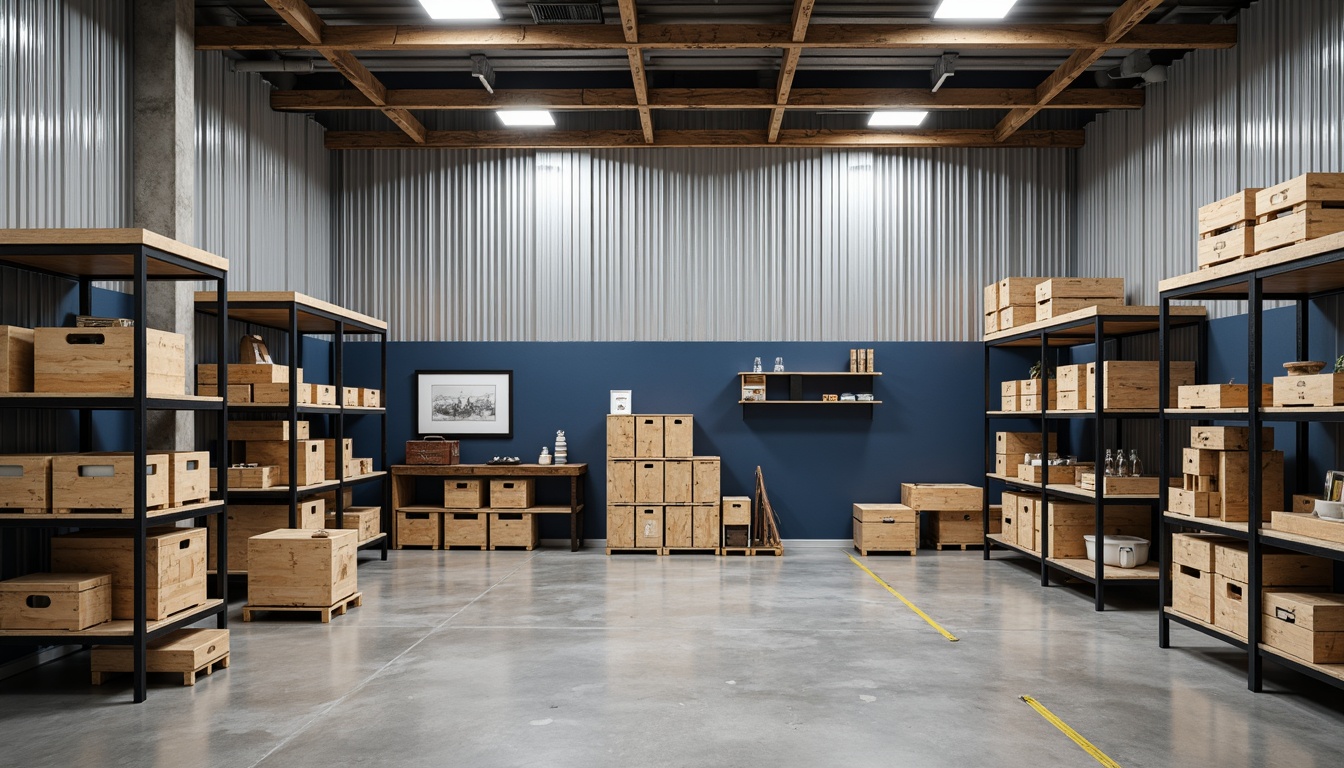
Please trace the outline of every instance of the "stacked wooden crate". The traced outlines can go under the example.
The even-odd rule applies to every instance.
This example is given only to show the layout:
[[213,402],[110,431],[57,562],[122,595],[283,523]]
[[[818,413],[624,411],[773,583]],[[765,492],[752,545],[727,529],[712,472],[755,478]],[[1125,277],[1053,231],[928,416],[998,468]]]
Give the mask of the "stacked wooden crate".
[[1248,188],[1231,196],[1199,208],[1198,217],[1199,240],[1197,248],[1197,260],[1199,269],[1206,269],[1219,264],[1251,255],[1255,250],[1256,195],[1260,192],[1261,188]]
[[694,419],[690,414],[644,414],[607,416],[607,552],[642,551],[666,554],[684,551],[718,552],[721,547],[721,469],[719,457],[693,455]]
[[1344,173],[1308,173],[1277,185],[1259,190],[1255,196],[1256,225],[1254,229],[1255,252],[1258,254],[1340,232],[1344,232]]
[[[265,403],[281,405],[289,404],[290,366],[266,363],[262,364],[229,364],[227,368],[228,386],[225,395],[230,404]],[[197,395],[220,396],[218,389],[218,367],[214,364],[198,364],[197,369]],[[303,369],[296,370],[298,385],[298,404],[313,404],[312,393],[314,387],[303,383]]]
[[[1156,410],[1160,406],[1159,363],[1154,361],[1105,361],[1102,368],[1103,410]],[[1095,385],[1098,365],[1094,362],[1060,367],[1058,371],[1060,393],[1058,399],[1058,410],[1077,411],[1095,411]],[[1174,361],[1169,364],[1169,403],[1178,403],[1179,387],[1193,383],[1195,372],[1194,362]]]
[[1042,281],[1035,286],[1035,310],[1034,321],[1050,320],[1087,308],[1097,306],[1119,306],[1125,304],[1124,278],[1071,278],[1057,277]]
[[40,454],[0,456],[0,514],[51,514],[94,513],[131,517],[134,509],[134,477],[140,471],[146,475],[146,508],[156,510],[208,501],[210,493],[209,453],[202,450],[148,454],[142,467],[136,468],[133,453]]
[[[921,527],[926,533],[924,545],[940,550],[949,547],[964,549],[968,546],[981,546],[984,542],[984,488],[963,484],[902,483],[901,488],[901,503],[919,512],[928,524]],[[996,515],[990,519],[990,533],[1000,533],[1000,518]]]
[[[1041,449],[1041,434],[1037,432],[996,432],[995,437],[996,461],[995,474],[1011,478],[1018,476],[1020,466],[1025,463],[1025,454],[1030,453],[1039,453]],[[1047,451],[1052,452],[1057,451],[1057,434],[1048,432]]]
[[[252,504],[230,503],[227,510],[227,537],[226,544],[229,573],[234,574],[246,574],[248,570],[249,539],[254,536],[280,529],[318,530],[324,527],[325,502],[321,499],[306,499],[298,503],[295,526],[290,525],[290,508],[288,504]],[[217,570],[216,519],[212,517],[207,520],[208,542],[207,567],[212,571]]]
[[[1182,487],[1169,489],[1168,511],[1174,514],[1195,517],[1217,518],[1227,522],[1245,522],[1249,520],[1249,427],[1192,427],[1190,446],[1182,451]],[[1284,504],[1284,452],[1273,450],[1273,430],[1265,427],[1262,431],[1261,508],[1266,514]]]
[[[986,288],[985,295],[986,333],[1005,331],[1035,322],[1036,308],[1035,290],[1037,285],[1047,278],[1034,277],[1010,277]],[[990,320],[990,297],[992,292],[995,300],[993,311],[994,321]],[[996,331],[988,330],[992,326]]]
[[[308,421],[298,421],[292,434],[289,421],[231,422],[230,442],[239,444],[233,454],[248,463],[271,468],[268,479],[276,485],[289,486],[292,480],[300,487],[319,484],[327,480],[327,446],[323,440],[311,438]],[[290,443],[297,443],[297,465],[290,467]]]

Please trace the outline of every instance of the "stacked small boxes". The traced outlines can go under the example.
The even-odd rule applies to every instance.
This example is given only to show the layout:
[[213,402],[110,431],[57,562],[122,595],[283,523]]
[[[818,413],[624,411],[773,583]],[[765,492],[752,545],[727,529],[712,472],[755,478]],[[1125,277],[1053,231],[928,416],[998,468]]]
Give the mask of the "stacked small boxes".
[[1197,247],[1197,260],[1199,269],[1207,269],[1218,264],[1251,255],[1255,251],[1254,238],[1254,228],[1256,216],[1256,197],[1261,188],[1248,188],[1222,200],[1200,207],[1198,213],[1198,224],[1199,240]]
[[[1036,322],[1036,287],[1047,279],[1034,277],[1010,277],[997,282],[997,301],[995,307],[997,326],[996,331],[1001,332]],[[986,298],[987,334],[990,324],[988,317],[990,309],[988,302],[990,293],[987,287]]]
[[[288,436],[288,422],[254,422],[257,426],[250,431],[255,437],[241,442],[243,447],[241,453],[247,463],[272,467],[269,480],[279,486],[290,486],[291,480],[300,487],[319,484],[327,479],[326,444],[321,440],[309,439],[308,422],[298,422],[298,429],[292,438]],[[290,467],[290,443],[297,443],[296,466]],[[270,427],[269,432],[262,432],[264,427]],[[269,436],[262,440],[262,435]]]
[[[1245,427],[1192,427],[1191,432],[1191,447],[1183,449],[1182,461],[1183,487],[1169,489],[1168,511],[1174,514],[1196,517],[1218,518],[1228,522],[1244,522],[1249,520],[1249,429]],[[1273,450],[1273,430],[1265,427],[1262,431],[1261,509],[1267,514],[1284,503],[1284,457],[1282,452]]]
[[[996,475],[1017,477],[1020,465],[1025,462],[1025,454],[1030,453],[1039,453],[1041,449],[1041,434],[1037,432],[997,432],[996,437]],[[1048,432],[1048,452],[1057,451],[1057,434]]]
[[[230,404],[263,403],[283,405],[289,403],[290,366],[267,363],[255,364],[229,364],[227,369],[228,383],[226,398]],[[197,394],[204,396],[220,396],[218,389],[218,367],[214,364],[198,364],[197,369]],[[303,371],[300,367],[296,372],[298,385],[297,398],[298,404],[311,404],[311,386],[303,384]]]
[[1124,278],[1071,278],[1057,277],[1042,281],[1035,286],[1035,310],[1034,321],[1040,321],[1054,319],[1073,312],[1095,306],[1119,306],[1125,304]]
[[[984,527],[983,488],[964,484],[901,483],[901,504],[927,516],[928,525],[924,527],[928,534],[926,544],[935,548],[975,546],[984,544]],[[990,533],[1000,533],[1000,517],[990,519]]]
[[615,550],[654,550],[663,554],[680,550],[717,551],[720,547],[720,458],[693,455],[694,420],[692,415],[608,415],[607,434],[608,555]]

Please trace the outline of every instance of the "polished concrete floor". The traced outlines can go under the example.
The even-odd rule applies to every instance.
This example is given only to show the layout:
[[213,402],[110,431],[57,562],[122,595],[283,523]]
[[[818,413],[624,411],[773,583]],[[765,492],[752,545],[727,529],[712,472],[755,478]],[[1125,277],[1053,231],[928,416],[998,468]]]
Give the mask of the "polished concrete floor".
[[46,766],[296,767],[321,766],[881,766],[1087,766],[1095,761],[1019,698],[1033,696],[1122,766],[1339,766],[1344,743],[1344,703],[1339,692],[1284,671],[1272,670],[1266,695],[1247,692],[1240,653],[1188,630],[1174,629],[1176,650],[1158,650],[1151,592],[1140,592],[1102,615],[1092,612],[1088,595],[1068,587],[1040,589],[1031,573],[1010,561],[985,564],[978,551],[860,559],[961,640],[952,644],[860,570],[840,548],[793,548],[785,558],[606,557],[599,552],[393,552],[388,562],[367,561],[358,570],[365,605],[328,625],[292,620],[242,623],[236,603],[231,617],[233,666],[189,688],[155,678],[147,704],[130,705],[128,684],[87,685],[87,654],[69,657],[0,683],[0,765],[27,768]]

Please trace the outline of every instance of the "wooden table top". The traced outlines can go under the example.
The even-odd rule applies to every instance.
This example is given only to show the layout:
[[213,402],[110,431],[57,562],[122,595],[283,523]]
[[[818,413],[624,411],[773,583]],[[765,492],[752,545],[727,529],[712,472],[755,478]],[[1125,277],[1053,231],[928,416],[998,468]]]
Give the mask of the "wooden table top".
[[587,471],[587,463],[572,463],[561,465],[542,465],[533,463],[512,465],[470,464],[442,465],[392,465],[391,470],[392,475],[409,476],[479,476],[502,477],[572,477],[585,475]]

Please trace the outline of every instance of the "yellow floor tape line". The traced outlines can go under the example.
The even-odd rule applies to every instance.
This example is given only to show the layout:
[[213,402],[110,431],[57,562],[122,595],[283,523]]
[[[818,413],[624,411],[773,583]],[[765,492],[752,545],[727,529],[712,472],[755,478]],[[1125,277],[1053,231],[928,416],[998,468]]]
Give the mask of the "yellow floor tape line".
[[1019,697],[1034,709],[1044,718],[1071,739],[1100,764],[1109,768],[1122,768],[1119,764],[1097,748],[1036,700],[1029,696]]
[[916,614],[951,642],[958,642],[958,638],[950,633],[911,602],[851,555],[847,556],[857,566],[888,591],[902,602]]

